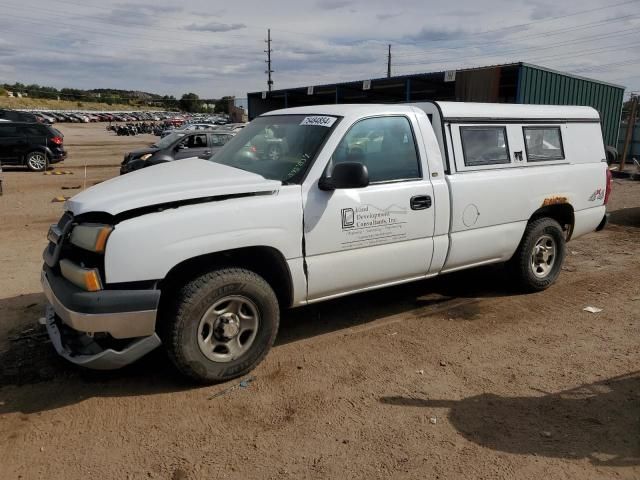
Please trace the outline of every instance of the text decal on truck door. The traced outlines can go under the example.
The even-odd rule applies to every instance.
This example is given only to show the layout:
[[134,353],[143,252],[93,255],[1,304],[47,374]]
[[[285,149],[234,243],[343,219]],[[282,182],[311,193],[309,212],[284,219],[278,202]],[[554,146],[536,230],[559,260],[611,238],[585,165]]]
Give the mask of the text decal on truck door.
[[304,125],[319,126],[330,128],[334,124],[337,119],[336,117],[326,116],[308,116],[303,119],[300,125]]
[[365,204],[352,208],[346,208],[341,210],[342,231],[347,235],[347,239],[341,243],[343,249],[355,248],[399,241],[407,236],[405,229],[407,209],[396,205],[391,205],[383,209],[370,204]]

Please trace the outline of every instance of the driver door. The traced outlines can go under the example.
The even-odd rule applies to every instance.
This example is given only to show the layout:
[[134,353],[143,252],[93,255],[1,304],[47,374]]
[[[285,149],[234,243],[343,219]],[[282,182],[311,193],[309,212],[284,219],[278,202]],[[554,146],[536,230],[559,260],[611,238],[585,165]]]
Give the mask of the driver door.
[[175,160],[194,157],[206,154],[209,151],[207,135],[203,133],[204,134],[193,134],[187,136],[181,141],[175,154]]
[[432,260],[434,223],[433,189],[428,172],[423,172],[413,131],[418,128],[413,120],[405,116],[387,116],[364,119],[354,124],[341,141],[326,168],[330,171],[335,163],[356,160],[366,165],[371,183],[362,188],[321,191],[315,183],[309,192],[304,208],[304,228],[305,258],[308,270],[308,300],[315,300],[364,289],[420,278],[426,276]]

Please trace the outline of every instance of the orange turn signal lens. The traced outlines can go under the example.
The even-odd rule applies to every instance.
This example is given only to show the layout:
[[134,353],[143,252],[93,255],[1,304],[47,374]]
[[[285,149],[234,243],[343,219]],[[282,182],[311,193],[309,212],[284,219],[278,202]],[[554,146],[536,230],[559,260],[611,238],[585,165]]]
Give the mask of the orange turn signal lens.
[[113,228],[109,226],[104,226],[106,227],[101,228],[96,238],[95,248],[95,252],[100,253],[104,253],[106,246],[107,240],[113,229]]
[[62,276],[78,287],[90,292],[94,292],[103,290],[102,281],[98,270],[84,268],[67,259],[60,260],[60,267]]
[[85,289],[90,292],[93,292],[102,290],[102,285],[100,277],[97,270],[93,269],[85,272],[84,275]]
[[113,230],[113,227],[109,225],[97,224],[83,224],[75,226],[71,233],[71,243],[86,250],[98,253],[104,253],[106,248],[107,239]]

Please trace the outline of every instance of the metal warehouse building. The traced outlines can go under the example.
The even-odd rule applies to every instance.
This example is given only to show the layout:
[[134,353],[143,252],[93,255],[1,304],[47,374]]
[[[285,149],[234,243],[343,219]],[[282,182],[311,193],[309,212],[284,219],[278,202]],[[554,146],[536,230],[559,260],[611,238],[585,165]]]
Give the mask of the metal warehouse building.
[[249,119],[272,110],[289,107],[337,103],[393,103],[429,100],[566,105],[585,105],[594,107],[600,113],[605,144],[615,146],[617,142],[623,98],[624,87],[564,73],[521,62],[510,64],[460,70],[444,71],[313,86],[250,93],[247,95]]

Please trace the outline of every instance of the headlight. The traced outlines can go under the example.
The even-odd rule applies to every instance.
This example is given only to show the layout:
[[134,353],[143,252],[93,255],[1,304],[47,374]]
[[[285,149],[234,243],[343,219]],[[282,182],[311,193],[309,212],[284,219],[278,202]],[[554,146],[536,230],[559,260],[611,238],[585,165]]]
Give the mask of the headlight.
[[138,158],[140,158],[140,160],[144,161],[151,157],[153,155],[150,153],[146,153],[148,154],[145,154]]
[[78,225],[72,230],[71,237],[71,243],[86,250],[98,253],[104,253],[107,239],[110,234],[113,230],[112,226],[100,224],[84,224],[82,225]]

